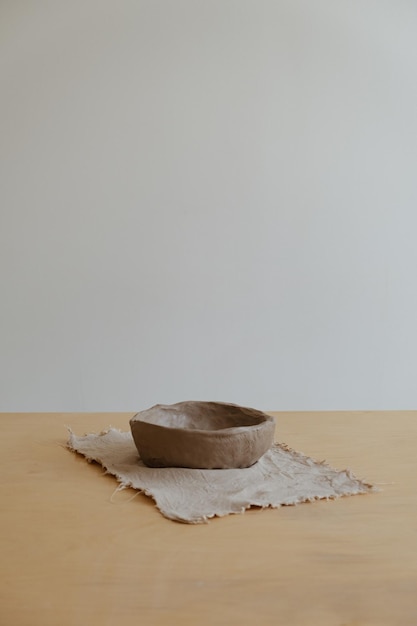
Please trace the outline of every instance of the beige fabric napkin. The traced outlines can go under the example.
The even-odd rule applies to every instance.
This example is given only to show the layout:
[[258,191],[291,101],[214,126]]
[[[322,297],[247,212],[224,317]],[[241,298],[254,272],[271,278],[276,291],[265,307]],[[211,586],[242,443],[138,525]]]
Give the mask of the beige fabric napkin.
[[120,482],[120,488],[132,487],[153,498],[157,507],[166,518],[182,522],[193,523],[207,522],[209,518],[243,512],[252,506],[263,507],[276,507],[324,498],[328,499],[341,496],[367,493],[374,490],[371,485],[358,479],[348,470],[338,471],[323,462],[318,462],[281,444],[276,444],[252,467],[243,469],[205,470],[178,468],[147,468],[140,459],[130,432],[123,432],[110,428],[104,432],[77,437],[72,431],[67,445],[70,449],[85,456],[88,461],[97,461]]

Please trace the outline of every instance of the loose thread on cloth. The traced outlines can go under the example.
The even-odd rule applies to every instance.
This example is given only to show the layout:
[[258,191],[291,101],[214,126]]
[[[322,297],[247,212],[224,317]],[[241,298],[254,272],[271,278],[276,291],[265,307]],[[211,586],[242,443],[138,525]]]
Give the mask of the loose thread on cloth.
[[141,492],[140,491],[136,491],[133,495],[126,500],[125,500],[118,502],[115,501],[114,498],[116,494],[126,489],[131,487],[128,486],[123,484],[119,484],[115,489],[112,494],[110,498],[110,502],[117,505],[122,504],[126,504],[130,502],[136,498]]

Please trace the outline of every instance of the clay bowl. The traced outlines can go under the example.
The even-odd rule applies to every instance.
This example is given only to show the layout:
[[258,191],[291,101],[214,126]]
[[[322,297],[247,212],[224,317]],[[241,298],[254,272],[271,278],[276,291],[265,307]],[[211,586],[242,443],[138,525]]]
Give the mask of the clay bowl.
[[132,435],[142,461],[149,467],[182,467],[198,469],[219,469],[242,468],[251,466],[269,449],[273,442],[275,423],[274,418],[254,409],[241,407],[233,404],[189,401],[170,405],[158,405],[136,414],[130,421]]

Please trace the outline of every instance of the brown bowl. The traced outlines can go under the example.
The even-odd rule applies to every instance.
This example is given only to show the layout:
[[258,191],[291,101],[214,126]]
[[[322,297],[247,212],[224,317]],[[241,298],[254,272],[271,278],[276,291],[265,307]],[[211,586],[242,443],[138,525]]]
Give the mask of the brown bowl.
[[273,442],[275,423],[274,418],[260,411],[231,404],[216,402],[187,401],[171,405],[158,405],[136,414],[130,421],[132,435],[142,461],[149,467],[182,467],[198,469],[219,469],[242,468],[251,466],[269,449]]

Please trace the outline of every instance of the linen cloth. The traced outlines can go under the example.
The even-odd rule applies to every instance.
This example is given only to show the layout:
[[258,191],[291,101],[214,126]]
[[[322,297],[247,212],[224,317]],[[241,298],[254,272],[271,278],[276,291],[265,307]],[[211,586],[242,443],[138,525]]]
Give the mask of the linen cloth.
[[107,472],[115,476],[120,484],[120,488],[131,487],[153,498],[157,507],[164,516],[172,520],[189,523],[202,523],[215,516],[223,516],[234,513],[242,513],[252,506],[265,508],[296,504],[317,499],[326,499],[349,495],[362,494],[375,490],[371,485],[357,478],[348,470],[339,471],[289,448],[284,444],[275,443],[252,467],[241,469],[224,469],[148,468],[140,459],[131,434],[110,428],[100,433],[77,436],[71,431],[67,446],[72,450],[83,455],[89,461],[95,461],[101,464]]

